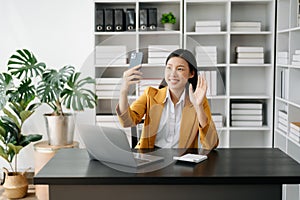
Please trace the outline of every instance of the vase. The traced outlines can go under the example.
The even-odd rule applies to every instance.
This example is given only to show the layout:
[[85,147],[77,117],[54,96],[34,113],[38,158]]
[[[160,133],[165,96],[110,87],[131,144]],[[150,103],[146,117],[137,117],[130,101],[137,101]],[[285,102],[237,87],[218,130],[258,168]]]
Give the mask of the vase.
[[167,32],[169,30],[173,30],[173,24],[169,23],[165,23],[164,26],[164,28]]
[[10,172],[5,168],[3,168],[5,175],[4,183],[3,186],[5,190],[4,195],[9,199],[15,199],[22,198],[25,196],[26,196],[28,188],[28,183],[27,179],[25,175],[26,172],[20,173],[22,172]]
[[73,144],[74,138],[75,121],[74,116],[73,114],[66,114],[57,116],[53,116],[49,114],[45,114],[44,116],[46,121],[46,130],[47,132],[49,145],[58,146],[63,146]]

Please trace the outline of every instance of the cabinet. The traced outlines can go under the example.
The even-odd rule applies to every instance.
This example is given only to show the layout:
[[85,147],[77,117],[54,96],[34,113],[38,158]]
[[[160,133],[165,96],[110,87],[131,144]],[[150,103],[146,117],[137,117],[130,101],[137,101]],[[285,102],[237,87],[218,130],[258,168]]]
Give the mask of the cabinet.
[[[300,82],[300,67],[294,56],[298,52],[295,50],[300,50],[300,44],[298,41],[300,40],[299,13],[299,0],[279,0],[277,3],[277,11],[278,15],[277,20],[277,52],[276,56],[277,60],[276,64],[275,91],[275,109],[274,114],[275,118],[274,135],[274,145],[282,150],[300,163],[300,146],[299,139],[292,137],[291,133],[291,122],[295,122],[300,121],[300,95],[298,85]],[[284,199],[300,199],[300,192],[299,185],[286,185],[284,192]]]
[[[155,0],[115,0],[111,1],[95,1],[95,9],[116,8],[130,8],[135,10],[135,29],[131,31],[115,32],[94,32],[95,47],[110,45],[122,45],[126,47],[125,57],[126,63],[119,65],[112,62],[108,64],[95,63],[95,75],[100,84],[106,78],[112,78],[111,82],[118,82],[127,68],[130,51],[144,51],[144,56],[142,69],[145,78],[152,79],[163,79],[164,64],[152,64],[148,63],[149,45],[176,45],[190,50],[196,54],[196,47],[200,45],[200,49],[204,46],[213,47],[214,51],[208,63],[198,63],[199,70],[217,75],[213,77],[216,81],[215,92],[208,96],[212,112],[221,114],[225,120],[222,126],[218,128],[220,140],[220,147],[272,147],[273,135],[273,98],[274,64],[275,4],[275,0],[216,0],[212,1],[206,0],[171,0],[167,1]],[[248,126],[236,127],[231,125],[231,104],[237,102],[248,103],[259,102],[263,104],[263,115],[262,126]],[[118,101],[118,84],[114,84],[114,93],[105,97],[100,93],[96,119],[98,123],[119,126],[115,113],[115,106]],[[262,47],[263,63],[237,64],[236,50],[237,46]],[[139,30],[139,11],[144,8],[157,8],[158,28],[154,31]],[[174,31],[165,31],[159,21],[161,14],[169,11],[173,12],[177,18]],[[232,25],[237,22],[259,22],[259,30],[247,30],[233,29]],[[208,28],[205,32],[196,32],[195,25],[196,21],[211,21],[219,26],[212,29]],[[138,85],[129,96],[133,101],[139,94]]]

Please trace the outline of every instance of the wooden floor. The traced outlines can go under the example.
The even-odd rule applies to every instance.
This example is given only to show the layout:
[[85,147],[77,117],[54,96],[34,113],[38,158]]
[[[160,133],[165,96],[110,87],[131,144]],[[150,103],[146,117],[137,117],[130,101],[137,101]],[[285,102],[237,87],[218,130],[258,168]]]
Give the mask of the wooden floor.
[[[35,189],[34,185],[29,185],[28,192],[28,194],[23,198],[21,199],[24,200],[38,200],[38,199],[35,195]],[[4,194],[4,189],[2,185],[0,187],[0,200],[8,200],[8,199]]]

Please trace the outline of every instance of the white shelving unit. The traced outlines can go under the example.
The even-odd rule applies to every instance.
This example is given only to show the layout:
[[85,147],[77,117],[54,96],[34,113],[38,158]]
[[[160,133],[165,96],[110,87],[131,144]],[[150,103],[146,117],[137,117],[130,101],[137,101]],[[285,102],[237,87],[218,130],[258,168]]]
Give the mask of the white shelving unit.
[[[274,50],[275,14],[275,1],[269,0],[250,1],[244,0],[218,0],[214,1],[198,0],[186,0],[184,4],[184,31],[183,38],[184,47],[194,52],[196,46],[217,46],[217,64],[205,66],[199,65],[199,70],[216,70],[218,74],[218,86],[219,90],[216,96],[208,96],[213,113],[220,113],[225,117],[226,121],[224,128],[219,129],[220,142],[222,147],[271,147],[273,138],[272,135],[273,119],[273,92],[274,58],[273,48]],[[241,101],[247,100],[263,102],[264,108],[264,119],[262,127],[234,127],[230,125],[230,106],[232,102]],[[236,46],[262,46],[264,49],[264,64],[236,64]],[[261,22],[261,31],[257,32],[237,32],[231,31],[231,22]],[[221,21],[221,30],[216,32],[195,32],[195,21]]]
[[[129,32],[95,32],[95,46],[100,45],[125,45],[127,48],[127,58],[130,51],[143,51],[144,55],[142,71],[146,78],[163,78],[164,65],[158,65],[148,64],[148,45],[175,45],[195,51],[195,46],[217,46],[217,63],[214,65],[199,65],[199,70],[204,70],[208,71],[217,70],[218,88],[217,95],[212,96],[208,96],[213,113],[221,113],[225,118],[224,127],[218,129],[220,140],[220,147],[272,147],[273,135],[273,99],[274,61],[275,11],[275,0],[170,0],[166,1],[156,0],[126,0],[100,1],[95,1],[95,7],[108,8],[134,8],[136,11],[136,30]],[[259,127],[232,127],[230,123],[230,107],[232,102],[249,100],[262,102],[264,106],[264,115],[263,126]],[[167,12],[172,11],[177,18],[174,31],[165,31],[161,28],[156,31],[141,31],[138,29],[139,21],[139,9],[144,8],[153,8],[157,8],[158,27],[162,27],[159,21],[161,14]],[[264,49],[264,64],[237,64],[235,50],[236,46],[262,46]],[[96,78],[120,78],[129,65],[125,65],[95,65],[95,74]],[[99,102],[97,110],[97,118],[102,124],[101,117],[108,119],[107,115],[113,117],[115,110],[115,106],[118,100],[118,95],[107,97],[99,97]],[[235,32],[231,31],[231,23],[236,21],[261,22],[261,31],[257,32]],[[194,27],[197,20],[212,20],[221,22],[221,30],[217,32],[196,32]],[[118,124],[116,117],[114,122]],[[132,101],[135,95],[133,94]]]
[[[124,45],[127,49],[125,53],[127,58],[126,64],[122,65],[107,64],[103,65],[95,65],[95,77],[103,79],[108,78],[121,78],[124,72],[129,66],[129,56],[132,51],[142,51],[144,54],[142,68],[144,78],[163,78],[164,70],[164,64],[148,64],[148,45],[178,45],[178,47],[182,47],[182,17],[183,19],[182,10],[183,10],[182,6],[183,4],[181,0],[170,0],[166,1],[156,0],[111,0],[113,1],[105,0],[95,1],[95,10],[98,8],[104,9],[109,8],[123,8],[125,10],[130,8],[135,10],[135,30],[131,31],[115,32],[94,32],[95,42],[95,47],[99,45]],[[96,110],[96,122],[104,126],[116,126],[121,128],[115,113],[115,108],[118,101],[118,94],[117,92],[110,96],[103,97],[99,96],[98,102],[98,106]],[[139,10],[143,8],[157,8],[157,18],[158,28],[154,31],[144,31],[139,29]],[[174,26],[174,30],[169,31],[165,31],[159,20],[162,14],[171,11],[176,16],[177,20],[176,24]],[[130,96],[129,100],[132,101],[136,98],[137,94],[133,91]],[[125,130],[130,138],[130,128],[125,129]]]
[[[289,136],[290,122],[300,121],[300,95],[298,87],[300,82],[300,66],[292,65],[292,60],[295,50],[300,49],[300,29],[298,20],[299,6],[299,0],[278,0],[277,5],[277,14],[278,12],[277,21],[277,59],[280,52],[287,52],[288,56],[287,63],[280,62],[277,60],[276,69],[275,108],[274,145],[289,155],[297,161],[300,162],[300,143]],[[284,188],[283,199],[285,200],[296,199],[300,199],[300,189],[299,185],[286,185]],[[280,114],[283,110],[286,114],[286,129],[279,127]],[[281,78],[283,73],[285,74],[283,79]]]

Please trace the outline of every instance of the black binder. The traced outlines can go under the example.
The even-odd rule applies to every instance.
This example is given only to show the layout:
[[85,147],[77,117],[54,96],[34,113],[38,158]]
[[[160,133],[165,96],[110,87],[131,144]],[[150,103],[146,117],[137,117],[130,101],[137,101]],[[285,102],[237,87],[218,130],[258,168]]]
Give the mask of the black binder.
[[115,9],[114,12],[114,21],[115,19],[114,24],[115,28],[113,29],[116,31],[124,31],[124,13],[123,9]]
[[153,31],[156,30],[157,30],[157,8],[149,8],[148,11],[148,22],[149,30]]
[[133,9],[126,9],[126,30],[129,31],[134,30],[135,28],[135,10]]
[[104,10],[99,8],[97,8],[95,12],[96,12],[95,17],[95,31],[99,32],[104,31]]
[[139,23],[140,21],[140,25],[139,27],[141,31],[146,31],[148,26],[148,9],[144,8],[140,9],[140,16],[139,16],[140,18]]
[[114,31],[114,9],[108,8],[104,10],[105,12],[105,31]]

